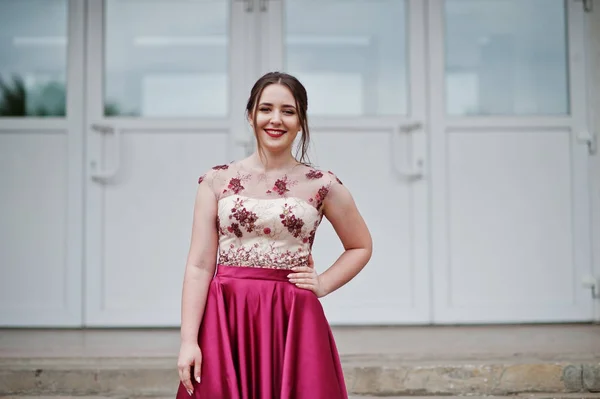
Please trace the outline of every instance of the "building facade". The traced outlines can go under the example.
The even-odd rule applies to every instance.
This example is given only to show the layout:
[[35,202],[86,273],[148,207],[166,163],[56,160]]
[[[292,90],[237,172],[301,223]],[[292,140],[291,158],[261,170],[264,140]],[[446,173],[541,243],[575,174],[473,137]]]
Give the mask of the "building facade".
[[[265,71],[282,70],[296,75],[308,89],[313,164],[335,172],[352,192],[374,236],[374,255],[369,265],[353,282],[322,301],[332,324],[406,324],[580,322],[600,320],[600,301],[593,298],[600,276],[600,167],[593,132],[598,130],[600,105],[600,4],[581,0],[185,0],[7,0],[0,2],[0,73],[2,94],[0,128],[0,326],[178,326],[180,315],[180,291],[188,246],[197,178],[209,168],[244,156],[253,150],[253,137],[243,114],[251,85]],[[343,250],[326,220],[317,234],[314,255],[317,268],[323,271]]]

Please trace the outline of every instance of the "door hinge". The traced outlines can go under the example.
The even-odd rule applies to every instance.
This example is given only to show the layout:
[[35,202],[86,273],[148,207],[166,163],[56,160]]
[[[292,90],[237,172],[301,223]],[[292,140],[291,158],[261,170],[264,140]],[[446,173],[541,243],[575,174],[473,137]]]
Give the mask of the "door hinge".
[[577,135],[577,139],[579,142],[587,145],[589,154],[592,155],[596,154],[597,150],[597,136],[595,133],[588,131],[582,131]]

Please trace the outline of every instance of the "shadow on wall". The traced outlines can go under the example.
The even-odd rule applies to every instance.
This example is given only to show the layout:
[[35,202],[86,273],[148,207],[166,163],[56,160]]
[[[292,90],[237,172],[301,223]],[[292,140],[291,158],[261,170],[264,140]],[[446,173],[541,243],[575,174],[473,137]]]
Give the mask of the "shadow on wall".
[[[22,77],[18,75],[13,75],[11,79],[6,79],[0,73],[0,117],[66,117],[66,96],[64,83],[57,81],[53,81],[31,85],[27,85]],[[114,103],[106,103],[104,109],[104,116],[120,116],[124,115],[137,116],[129,114],[123,113],[118,105]]]

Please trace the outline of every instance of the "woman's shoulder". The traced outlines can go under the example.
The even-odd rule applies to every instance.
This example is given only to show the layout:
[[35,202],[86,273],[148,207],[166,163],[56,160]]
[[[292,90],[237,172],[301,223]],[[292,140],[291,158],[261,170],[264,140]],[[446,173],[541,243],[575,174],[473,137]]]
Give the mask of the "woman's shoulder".
[[303,174],[307,181],[319,183],[324,183],[328,185],[337,184],[343,185],[341,181],[335,173],[327,169],[320,168],[310,165],[303,165],[304,167]]
[[222,179],[229,175],[236,166],[236,162],[232,162],[228,164],[221,164],[212,166],[212,167],[204,172],[198,179],[198,184],[208,184],[213,185],[215,181]]

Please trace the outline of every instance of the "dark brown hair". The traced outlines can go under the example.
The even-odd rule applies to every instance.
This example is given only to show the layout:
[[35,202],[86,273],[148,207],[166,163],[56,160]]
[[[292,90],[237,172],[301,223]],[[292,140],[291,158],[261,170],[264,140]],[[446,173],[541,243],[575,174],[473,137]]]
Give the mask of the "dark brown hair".
[[[253,122],[256,126],[256,107],[262,93],[266,87],[272,84],[280,84],[288,88],[294,96],[295,101],[302,132],[300,143],[296,151],[295,158],[302,164],[311,165],[307,155],[310,140],[310,136],[307,117],[307,95],[305,87],[301,84],[299,80],[293,76],[282,72],[269,72],[257,80],[252,89],[247,103],[246,110],[247,116],[253,115]],[[259,150],[260,146],[256,132],[254,132]],[[300,158],[297,157],[300,153]]]

